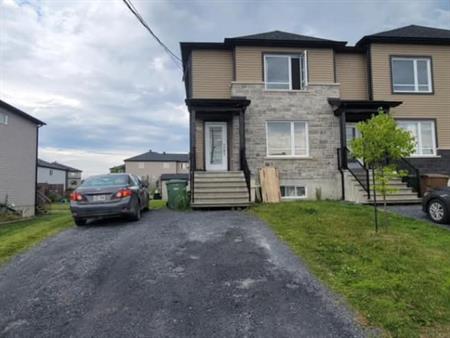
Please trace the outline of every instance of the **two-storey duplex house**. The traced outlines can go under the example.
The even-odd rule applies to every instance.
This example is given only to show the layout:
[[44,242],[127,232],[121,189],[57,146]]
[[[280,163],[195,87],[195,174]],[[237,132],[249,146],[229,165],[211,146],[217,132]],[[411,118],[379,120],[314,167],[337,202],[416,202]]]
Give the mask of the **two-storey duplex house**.
[[220,43],[181,42],[187,105],[190,113],[191,194],[193,207],[244,205],[253,199],[253,187],[258,185],[258,170],[269,165],[279,169],[282,197],[287,198],[314,198],[319,195],[323,198],[363,201],[370,198],[369,174],[358,160],[353,159],[347,145],[352,138],[357,137],[356,123],[369,118],[381,108],[395,117],[401,127],[406,128],[415,136],[417,144],[416,154],[400,163],[409,173],[408,187],[400,181],[401,191],[392,199],[417,201],[418,186],[417,182],[420,172],[450,173],[450,31],[418,26],[408,26],[364,37],[353,47],[346,46],[346,42],[330,40],[278,31],[226,39]]

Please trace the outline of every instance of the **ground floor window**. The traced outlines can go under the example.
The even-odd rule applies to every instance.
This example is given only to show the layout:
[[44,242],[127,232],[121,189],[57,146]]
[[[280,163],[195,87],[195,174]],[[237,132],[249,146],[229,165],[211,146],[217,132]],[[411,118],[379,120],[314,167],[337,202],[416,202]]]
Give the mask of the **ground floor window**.
[[308,134],[308,124],[304,121],[268,121],[266,124],[267,150],[267,156],[272,157],[307,157],[309,153]]
[[413,156],[429,156],[436,155],[436,145],[435,120],[398,120],[398,125],[402,128],[409,131],[415,139],[416,143],[416,149]]
[[302,186],[286,185],[282,185],[281,187],[280,185],[282,199],[283,198],[288,199],[296,199],[305,198],[306,196],[306,187]]

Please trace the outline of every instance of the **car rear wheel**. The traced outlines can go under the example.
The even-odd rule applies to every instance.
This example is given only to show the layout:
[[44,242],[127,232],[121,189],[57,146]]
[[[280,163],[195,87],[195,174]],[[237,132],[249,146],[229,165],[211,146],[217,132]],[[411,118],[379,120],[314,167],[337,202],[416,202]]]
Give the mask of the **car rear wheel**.
[[77,226],[82,226],[86,225],[87,221],[86,219],[80,218],[74,218],[74,221]]
[[449,217],[449,212],[447,208],[443,202],[437,199],[433,199],[428,203],[428,207],[427,208],[428,214],[433,221],[439,223],[445,223],[448,221]]
[[136,221],[140,220],[141,216],[141,209],[139,201],[136,201],[134,209],[135,210],[133,214],[131,215],[130,219],[134,221]]

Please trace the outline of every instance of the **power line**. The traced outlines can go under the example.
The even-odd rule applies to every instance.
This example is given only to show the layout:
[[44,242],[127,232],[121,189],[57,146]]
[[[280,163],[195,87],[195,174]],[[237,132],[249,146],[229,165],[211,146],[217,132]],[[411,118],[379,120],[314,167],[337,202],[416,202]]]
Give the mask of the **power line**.
[[123,0],[123,1],[128,8],[136,17],[139,21],[147,30],[157,42],[169,55],[176,64],[177,66],[181,68],[182,60],[166,46],[152,30],[148,25],[132,3],[131,0]]

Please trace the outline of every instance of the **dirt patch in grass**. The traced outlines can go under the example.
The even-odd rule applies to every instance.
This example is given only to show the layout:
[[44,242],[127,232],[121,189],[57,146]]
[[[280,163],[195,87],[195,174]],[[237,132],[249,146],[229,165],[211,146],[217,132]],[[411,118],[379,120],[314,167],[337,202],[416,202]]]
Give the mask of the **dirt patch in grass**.
[[387,334],[396,337],[425,337],[440,336],[440,332],[448,333],[450,322],[450,234],[447,230],[436,227],[426,222],[414,220],[393,214],[389,215],[389,226],[378,233],[374,233],[373,220],[373,209],[369,207],[337,202],[311,202],[304,201],[255,206],[252,211],[271,225],[276,234],[288,244],[309,266],[314,273],[334,290],[346,297],[351,305],[363,316],[362,322],[367,321],[367,324],[383,328]]

